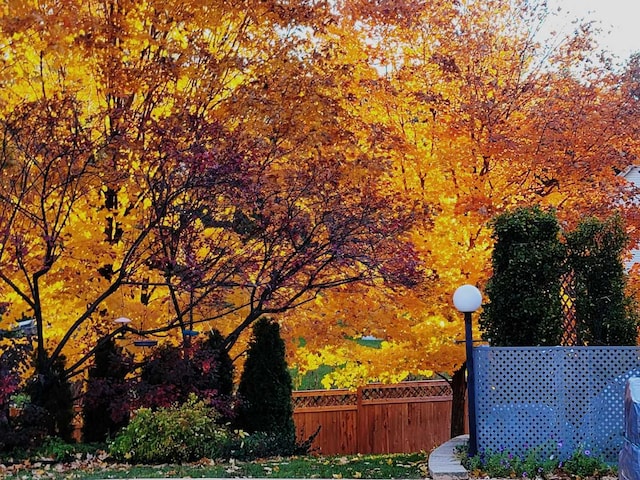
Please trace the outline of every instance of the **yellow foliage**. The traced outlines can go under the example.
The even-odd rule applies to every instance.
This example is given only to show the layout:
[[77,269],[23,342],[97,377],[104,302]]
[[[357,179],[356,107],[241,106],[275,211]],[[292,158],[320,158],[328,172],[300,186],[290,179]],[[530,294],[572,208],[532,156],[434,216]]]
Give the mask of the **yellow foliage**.
[[[10,305],[0,322],[5,329],[24,316],[37,316],[41,327],[40,348],[65,354],[72,363],[87,354],[100,336],[113,333],[115,317],[129,316],[133,331],[167,330],[162,341],[178,343],[182,328],[217,329],[228,336],[254,314],[277,315],[288,343],[289,361],[305,372],[324,364],[336,367],[323,384],[352,388],[372,380],[395,382],[410,376],[455,371],[464,359],[462,316],[451,306],[451,294],[463,282],[482,286],[490,276],[491,233],[486,223],[496,214],[517,205],[539,204],[558,208],[560,218],[569,224],[584,214],[600,214],[622,203],[627,193],[615,175],[638,152],[636,79],[597,63],[581,63],[589,33],[583,30],[553,53],[531,41],[543,4],[524,0],[473,2],[395,2],[393,10],[375,2],[347,1],[311,9],[307,2],[245,2],[154,0],[119,2],[113,10],[98,1],[62,0],[52,3],[11,0],[0,7],[0,116],[3,146],[0,156],[0,295]],[[341,230],[337,218],[361,211],[390,225],[357,224]],[[375,263],[395,256],[414,261],[422,280],[397,282],[410,267]],[[233,345],[232,357],[241,356],[249,336],[246,331]],[[355,343],[363,337],[380,339],[379,349]],[[362,206],[388,209],[389,216],[376,217]],[[355,235],[349,250],[339,245],[340,235]],[[391,228],[407,215],[411,228]],[[193,181],[208,180],[195,191]]]

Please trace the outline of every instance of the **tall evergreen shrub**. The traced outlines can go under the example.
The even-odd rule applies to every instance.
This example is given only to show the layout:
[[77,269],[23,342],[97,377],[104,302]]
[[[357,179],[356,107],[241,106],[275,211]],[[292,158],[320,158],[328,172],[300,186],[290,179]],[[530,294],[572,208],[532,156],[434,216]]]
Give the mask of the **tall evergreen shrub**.
[[31,379],[26,388],[26,393],[30,396],[31,402],[23,412],[21,421],[25,428],[40,427],[48,436],[56,436],[68,442],[72,442],[73,424],[73,395],[70,383],[64,374],[66,358],[61,355],[43,370]]
[[262,432],[270,436],[282,454],[290,454],[295,448],[295,428],[293,420],[292,391],[292,382],[285,358],[285,346],[280,334],[279,325],[267,318],[261,318],[255,324],[238,390],[240,401],[237,419],[238,427],[248,432]]
[[632,298],[625,294],[626,282],[626,274],[622,259],[622,255],[628,239],[622,218],[616,215],[604,221],[594,218],[583,220],[575,230],[566,235],[568,251],[568,265],[572,272],[575,296],[574,301],[577,334],[579,343],[585,345],[635,345],[637,340],[638,316]]
[[495,346],[558,345],[561,339],[563,314],[560,297],[565,250],[560,240],[560,227],[554,212],[544,211],[537,207],[517,209],[497,216],[491,222],[495,244],[492,256],[493,275],[484,290],[488,298],[480,318],[480,325],[485,339]]
[[102,342],[94,353],[94,365],[89,371],[87,386],[87,391],[84,397],[83,420],[83,440],[87,442],[101,442],[114,435],[129,422],[129,394],[130,386],[126,379],[127,374],[133,369],[133,359],[129,356],[124,354],[121,348],[117,347],[113,339],[109,339]]

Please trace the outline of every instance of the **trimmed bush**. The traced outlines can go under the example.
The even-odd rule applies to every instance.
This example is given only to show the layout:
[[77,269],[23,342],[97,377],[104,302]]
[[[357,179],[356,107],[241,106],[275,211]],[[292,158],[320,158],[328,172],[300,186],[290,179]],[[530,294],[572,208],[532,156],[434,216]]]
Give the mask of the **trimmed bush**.
[[569,252],[568,264],[573,273],[573,283],[575,294],[574,302],[578,343],[584,345],[636,345],[638,321],[635,305],[631,297],[625,294],[626,284],[626,274],[622,260],[622,255],[629,239],[622,218],[616,215],[605,221],[594,218],[583,220],[575,230],[565,235]]
[[517,209],[497,216],[492,221],[493,237],[496,241],[492,256],[493,275],[489,281],[485,290],[488,300],[480,317],[480,325],[485,339],[495,346],[519,346],[558,345],[561,339],[563,315],[561,303],[561,280],[564,269],[565,248],[560,241],[560,227],[554,212],[545,212],[537,207]]

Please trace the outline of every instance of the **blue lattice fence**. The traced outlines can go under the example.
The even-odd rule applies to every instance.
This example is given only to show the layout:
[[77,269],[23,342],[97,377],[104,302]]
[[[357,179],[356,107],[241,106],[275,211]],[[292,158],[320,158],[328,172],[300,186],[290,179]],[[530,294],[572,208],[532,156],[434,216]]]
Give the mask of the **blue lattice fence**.
[[478,448],[496,451],[508,447],[512,453],[521,455],[530,448],[543,446],[551,451],[561,444],[560,456],[566,458],[577,448],[582,447],[614,463],[623,444],[624,392],[627,379],[633,376],[640,376],[640,349],[636,347],[492,347],[482,346],[474,349],[474,359],[476,371],[476,407]]

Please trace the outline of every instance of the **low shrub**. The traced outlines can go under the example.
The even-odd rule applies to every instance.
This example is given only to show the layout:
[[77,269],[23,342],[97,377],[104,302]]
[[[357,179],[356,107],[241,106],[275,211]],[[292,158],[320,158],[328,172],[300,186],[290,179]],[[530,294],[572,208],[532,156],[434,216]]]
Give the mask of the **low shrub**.
[[69,443],[58,437],[47,437],[39,447],[29,453],[30,457],[36,460],[43,459],[51,459],[60,462],[64,462],[83,457],[94,455],[98,451],[104,449],[105,445],[100,443]]
[[249,434],[242,432],[238,433],[236,430],[236,435],[230,440],[224,453],[224,458],[231,458],[244,461],[277,456],[284,456],[293,455],[295,452],[288,441],[286,445],[282,445],[282,441],[279,436],[271,433],[263,432],[257,432]]
[[574,476],[584,478],[584,477],[599,476],[612,472],[612,468],[600,458],[591,454],[591,453],[588,449],[580,448],[568,459],[561,465],[561,468],[564,472]]
[[68,443],[58,437],[46,437],[40,440],[37,446],[25,447],[21,445],[16,446],[8,451],[0,452],[0,464],[5,463],[13,464],[24,462],[27,464],[31,463],[44,461],[48,463],[52,461],[58,463],[67,462],[71,462],[82,459],[96,458],[99,455],[106,457],[106,444],[102,443]]
[[319,427],[306,441],[299,443],[290,441],[277,433],[259,432],[255,432],[250,434],[241,430],[236,430],[233,435],[229,437],[229,441],[226,449],[223,455],[225,459],[233,459],[245,461],[249,461],[263,458],[289,456],[305,456],[312,453],[312,444],[319,433],[321,427]]
[[198,460],[202,458],[219,458],[227,448],[230,435],[228,429],[216,423],[219,417],[218,412],[192,394],[184,404],[178,406],[161,408],[156,411],[146,408],[138,409],[128,426],[119,433],[109,447],[109,453],[117,460],[148,464],[155,463],[179,463]]
[[9,451],[16,449],[29,449],[38,447],[46,439],[53,427],[53,423],[50,413],[43,407],[32,404],[27,404],[20,412],[16,418],[11,419],[10,424],[0,428],[0,450]]
[[506,449],[496,452],[489,450],[484,451],[473,457],[466,456],[466,450],[458,452],[464,467],[474,476],[486,476],[494,478],[513,478],[518,477],[527,478],[547,478],[553,474],[560,472],[566,476],[580,478],[601,476],[614,473],[614,469],[599,457],[592,455],[588,449],[580,448],[574,452],[570,458],[563,462],[559,460],[557,452],[544,454],[549,448],[530,449],[522,456],[512,454]]

